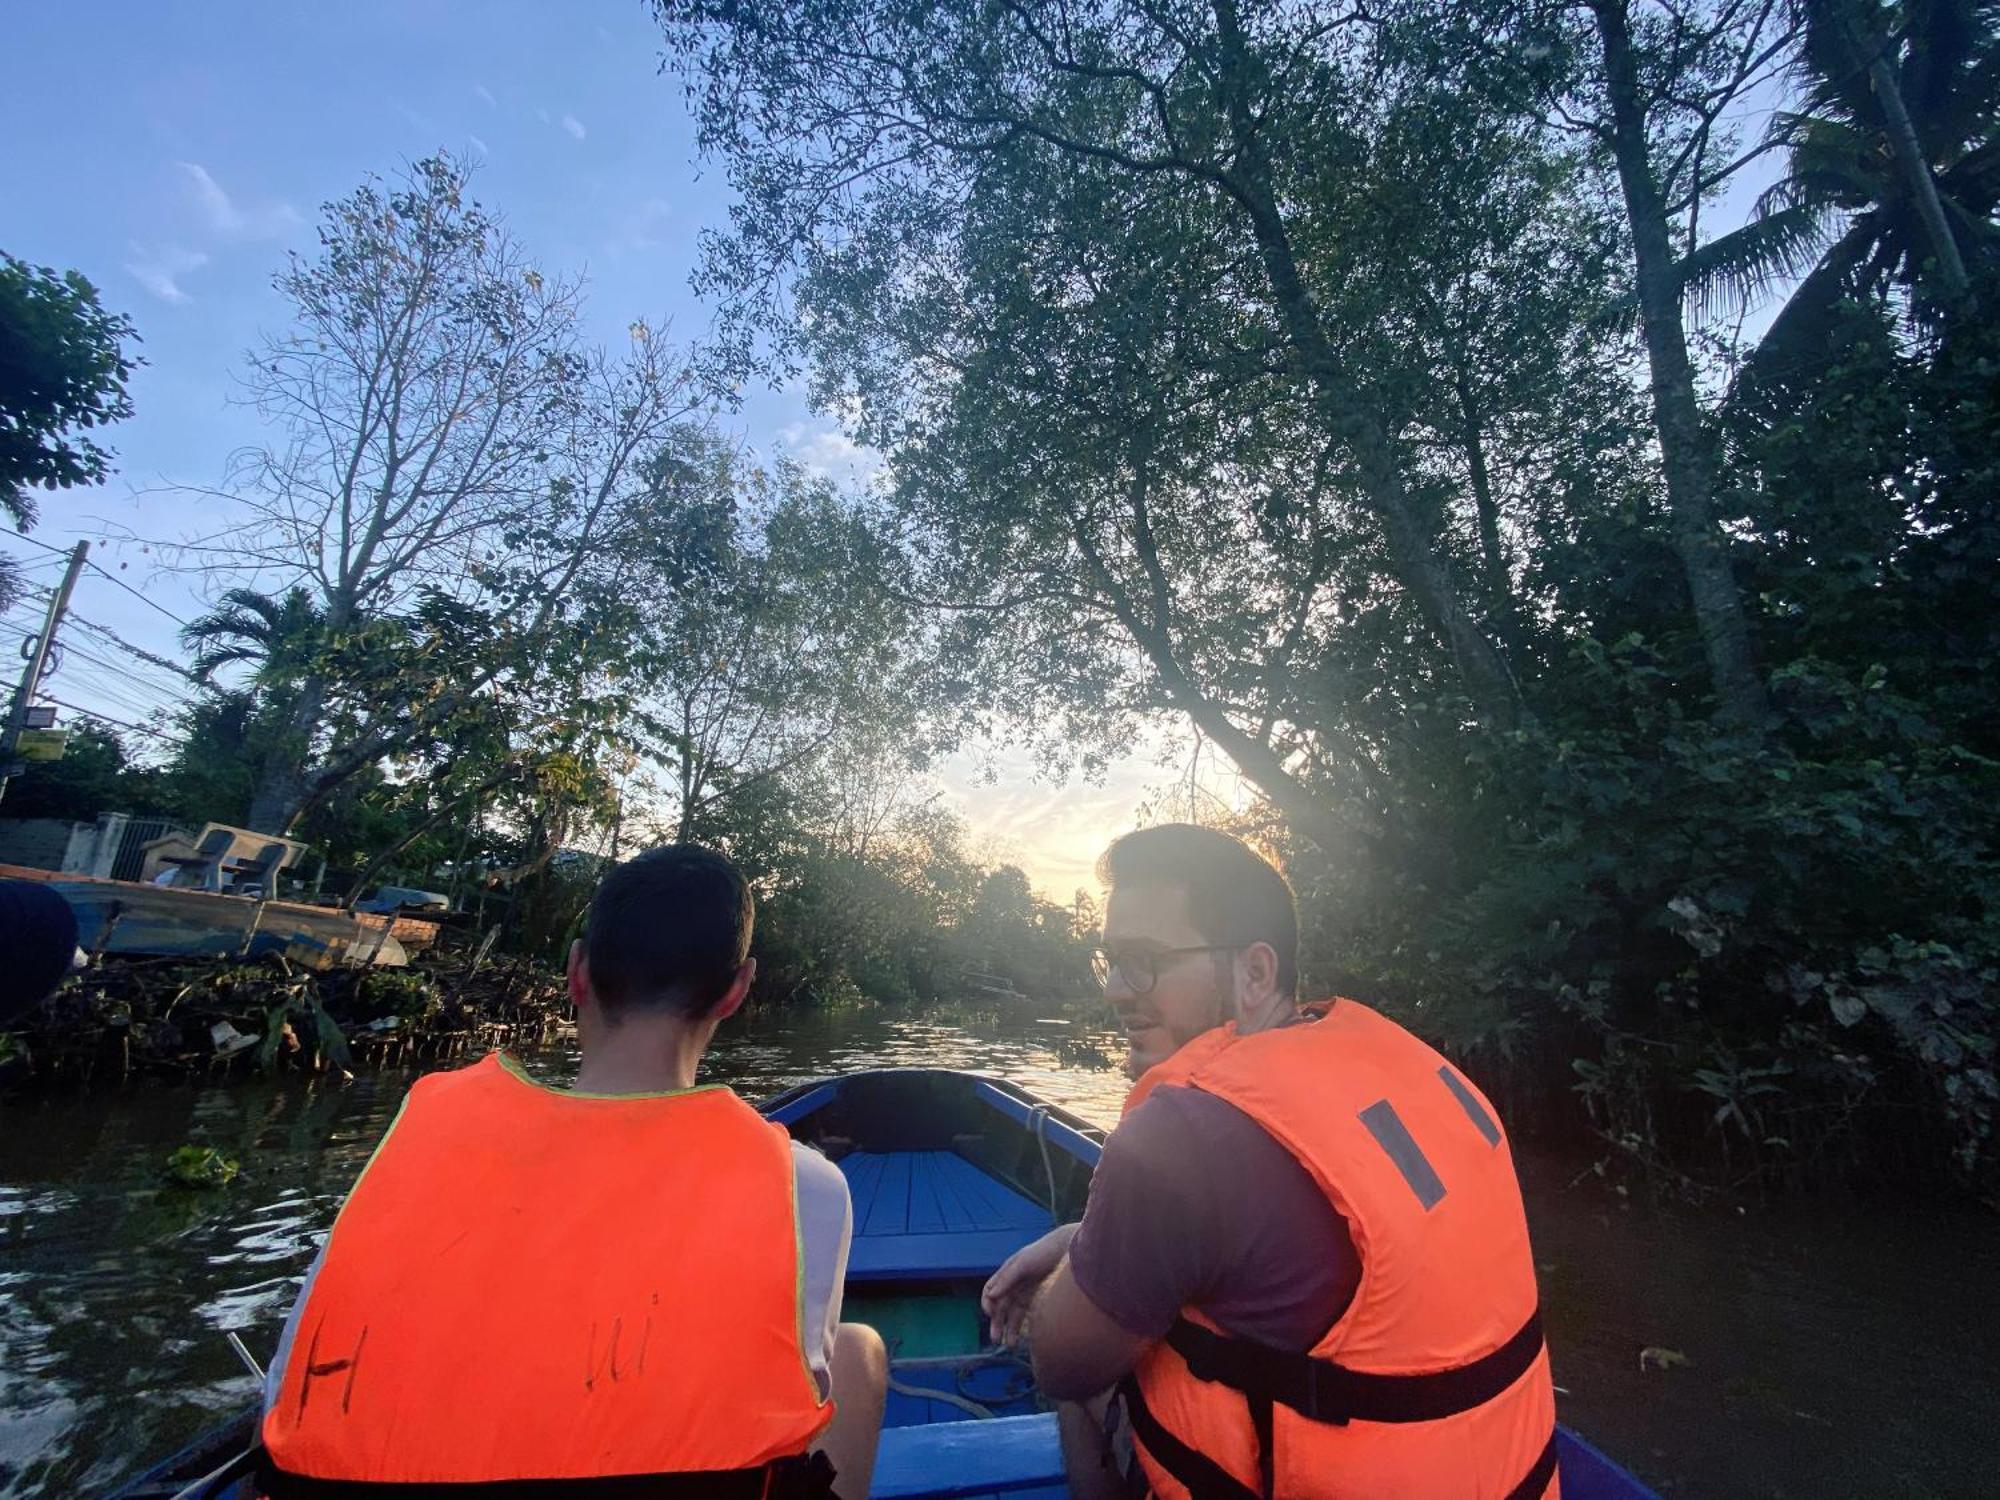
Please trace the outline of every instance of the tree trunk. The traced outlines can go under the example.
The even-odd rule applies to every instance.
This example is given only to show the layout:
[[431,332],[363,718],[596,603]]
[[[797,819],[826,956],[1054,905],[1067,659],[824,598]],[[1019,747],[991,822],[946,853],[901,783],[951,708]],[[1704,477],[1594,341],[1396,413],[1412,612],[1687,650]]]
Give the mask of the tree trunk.
[[1857,68],[1865,65],[1871,89],[1881,110],[1888,138],[1902,180],[1923,226],[1948,303],[1958,311],[1970,294],[1970,279],[1955,236],[1944,213],[1931,166],[1904,101],[1887,39],[1861,35],[1850,4],[1839,4],[1832,19],[1839,32],[1841,49]]
[[1269,163],[1257,130],[1247,91],[1248,51],[1234,0],[1212,0],[1219,33],[1225,109],[1239,164],[1233,192],[1249,218],[1285,333],[1304,365],[1321,417],[1354,454],[1368,502],[1381,521],[1401,581],[1409,589],[1431,629],[1441,638],[1478,713],[1490,723],[1509,726],[1517,717],[1518,705],[1512,679],[1497,651],[1458,598],[1451,571],[1403,485],[1390,430],[1381,415],[1359,399],[1326,334],[1298,267],[1276,198]]
[[509,765],[447,802],[397,840],[380,850],[359,873],[340,904],[344,908],[350,908],[360,899],[369,883],[386,864],[465,805],[495,790],[518,770]]
[[1295,830],[1331,853],[1379,838],[1380,831],[1327,805],[1285,765],[1283,759],[1267,741],[1247,733],[1187,675],[1174,650],[1170,622],[1161,611],[1164,601],[1156,601],[1156,618],[1146,620],[1110,571],[1081,517],[1071,512],[1071,533],[1099,590],[1133,643],[1144,653],[1158,675],[1170,702],[1230,758],[1244,776],[1268,798]]
[[1465,448],[1476,513],[1490,618],[1502,622],[1511,616],[1511,581],[1499,531],[1498,505],[1493,492],[1481,423],[1465,376],[1461,370],[1456,385],[1462,420],[1462,441]]
[[307,763],[325,708],[328,680],[323,672],[312,672],[301,682],[287,726],[267,752],[246,821],[250,830],[282,837],[287,835],[305,808],[308,779]]
[[1745,726],[1762,726],[1768,719],[1767,697],[1755,668],[1747,624],[1724,537],[1714,516],[1714,470],[1703,429],[1682,314],[1682,290],[1664,205],[1654,175],[1625,0],[1593,0],[1603,50],[1613,131],[1613,149],[1634,244],[1636,279],[1675,547],[1684,571],[1721,718]]

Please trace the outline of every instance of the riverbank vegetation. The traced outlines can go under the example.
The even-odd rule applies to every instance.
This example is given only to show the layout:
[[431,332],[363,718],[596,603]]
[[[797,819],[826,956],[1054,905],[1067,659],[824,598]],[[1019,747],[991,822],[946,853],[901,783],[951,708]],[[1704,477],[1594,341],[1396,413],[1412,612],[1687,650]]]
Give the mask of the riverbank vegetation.
[[[581,336],[581,284],[534,261],[443,154],[327,206],[317,249],[275,280],[292,313],[244,373],[272,437],[216,493],[217,528],[175,554],[213,579],[213,609],[187,631],[192,686],[163,763],[110,766],[136,804],[300,835],[324,849],[347,895],[390,877],[494,900],[514,951],[560,953],[598,859],[673,836],[725,845],[759,882],[762,983],[774,1003],[950,997],[974,974],[1038,995],[1077,991],[1096,912],[1039,898],[926,798],[936,756],[999,735],[1086,771],[1162,721],[1187,729],[1241,770],[1254,803],[1205,810],[1281,856],[1301,894],[1310,977],[1408,1016],[1472,1067],[1521,1121],[1592,1141],[1607,1163],[1689,1191],[1833,1180],[1995,1184],[1999,735],[1990,680],[2000,633],[2000,30],[1991,4],[1421,0],[1379,9],[1333,3],[658,3],[667,59],[740,201],[696,271],[721,316],[700,348],[640,319],[614,351]],[[727,402],[760,378],[798,379],[886,462],[865,492],[754,454],[724,435]]]
[[488,961],[464,949],[425,957],[409,968],[310,971],[276,957],[250,962],[133,958],[103,958],[0,1039],[0,1095],[80,1087],[113,1088],[140,1080],[213,1081],[279,1071],[341,1076],[368,1066],[435,1063],[480,1055],[496,1047],[524,1048],[551,1039],[569,1012],[564,986],[547,965],[518,959]]

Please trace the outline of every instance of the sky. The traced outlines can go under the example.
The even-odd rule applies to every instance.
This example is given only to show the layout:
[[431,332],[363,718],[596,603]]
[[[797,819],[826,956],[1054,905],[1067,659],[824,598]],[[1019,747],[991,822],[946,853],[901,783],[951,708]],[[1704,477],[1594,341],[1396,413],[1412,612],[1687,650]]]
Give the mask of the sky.
[[[0,93],[0,247],[29,262],[80,270],[98,286],[104,305],[134,318],[145,363],[130,382],[136,415],[107,433],[120,471],[106,486],[45,496],[32,541],[64,549],[87,537],[105,574],[85,572],[72,606],[80,618],[160,656],[178,657],[177,628],[218,584],[169,568],[153,542],[195,536],[224,517],[216,498],[232,454],[264,434],[237,381],[244,351],[284,319],[270,280],[289,250],[311,251],[317,206],[442,146],[482,163],[474,186],[546,268],[586,273],[588,331],[612,344],[635,318],[697,338],[712,316],[688,286],[700,229],[724,221],[729,195],[718,166],[698,164],[680,82],[659,72],[660,43],[641,0],[488,1],[352,0],[323,4],[207,0],[207,4],[21,5],[9,11],[9,87]],[[1004,746],[971,746],[942,770],[942,784],[988,855],[1021,863],[1039,889],[1060,900],[1089,885],[1096,853],[1185,769],[1187,746],[1166,730],[1114,765],[1099,785],[1040,781],[1027,756]],[[175,696],[173,679],[100,632],[81,627],[49,691],[64,702],[128,723]],[[846,482],[865,483],[876,462],[794,392],[756,389],[729,422],[760,452],[785,453]],[[61,559],[0,529],[0,554],[27,559],[32,583],[52,582]],[[0,649],[10,659],[32,609],[7,614]]]

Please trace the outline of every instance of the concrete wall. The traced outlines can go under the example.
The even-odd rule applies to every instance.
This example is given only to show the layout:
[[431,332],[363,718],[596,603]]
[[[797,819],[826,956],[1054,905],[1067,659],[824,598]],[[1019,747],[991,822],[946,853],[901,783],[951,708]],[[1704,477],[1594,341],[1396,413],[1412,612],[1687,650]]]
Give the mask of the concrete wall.
[[0,863],[51,870],[66,870],[75,855],[87,856],[94,841],[96,825],[55,819],[8,819],[0,816]]

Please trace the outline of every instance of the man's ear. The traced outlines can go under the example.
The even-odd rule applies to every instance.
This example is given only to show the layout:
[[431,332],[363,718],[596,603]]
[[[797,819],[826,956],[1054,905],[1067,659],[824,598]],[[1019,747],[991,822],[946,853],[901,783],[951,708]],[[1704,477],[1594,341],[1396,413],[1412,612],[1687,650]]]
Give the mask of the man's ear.
[[1270,1020],[1278,993],[1278,960],[1274,947],[1267,942],[1256,942],[1238,951],[1235,965],[1237,1019],[1245,1030],[1253,1030]]
[[754,958],[747,958],[737,971],[729,987],[709,1013],[709,1018],[716,1021],[724,1020],[736,1013],[745,1003],[755,976],[756,962]]

